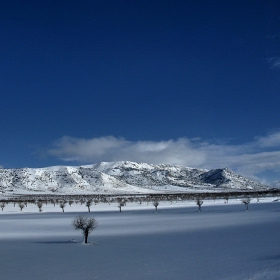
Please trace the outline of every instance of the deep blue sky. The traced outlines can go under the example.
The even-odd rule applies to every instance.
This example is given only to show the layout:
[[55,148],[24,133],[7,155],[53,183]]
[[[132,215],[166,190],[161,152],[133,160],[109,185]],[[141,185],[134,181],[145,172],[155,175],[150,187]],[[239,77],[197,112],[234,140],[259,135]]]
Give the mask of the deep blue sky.
[[0,81],[1,102],[0,107],[0,165],[8,168],[17,167],[39,167],[64,163],[54,156],[47,156],[47,150],[63,136],[87,139],[99,138],[105,136],[122,137],[128,141],[166,141],[183,137],[189,139],[200,137],[204,141],[229,141],[230,145],[240,145],[254,141],[255,137],[261,137],[280,130],[280,1],[229,1],[198,1],[154,0],[113,1],[17,0],[1,0],[0,5],[1,70]]

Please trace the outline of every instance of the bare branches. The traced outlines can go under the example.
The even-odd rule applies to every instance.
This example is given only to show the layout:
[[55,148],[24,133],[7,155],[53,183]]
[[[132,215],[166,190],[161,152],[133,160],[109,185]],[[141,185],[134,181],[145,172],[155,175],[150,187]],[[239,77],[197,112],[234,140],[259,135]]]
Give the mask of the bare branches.
[[155,208],[157,213],[157,208],[159,204],[159,203],[156,199],[153,203],[153,204]]
[[199,212],[201,212],[201,205],[203,204],[203,200],[199,197],[197,197],[196,200],[196,204],[197,204],[199,208]]
[[64,213],[64,209],[66,205],[66,201],[64,200],[63,200],[59,202],[59,206],[62,210]]
[[20,209],[21,212],[22,210],[25,206],[26,205],[22,202],[19,202],[18,205]]
[[43,202],[39,200],[38,199],[37,204],[36,202],[38,209],[39,207],[39,212],[43,212],[42,211]]
[[75,230],[82,230],[83,232],[84,238],[84,242],[87,243],[89,233],[95,229],[98,225],[97,221],[92,217],[86,217],[81,215],[79,216],[78,216],[73,220],[72,225],[74,226]]
[[3,210],[6,205],[6,203],[5,202],[1,202],[0,205],[0,206],[2,210],[3,212]]
[[117,198],[118,206],[118,207],[120,211],[118,212],[122,212],[122,207],[126,205],[126,203],[125,199],[121,198]]
[[86,206],[88,207],[88,212],[90,212],[90,207],[93,203],[93,200],[92,199],[88,199],[86,202]]
[[242,199],[242,203],[244,203],[246,207],[246,211],[248,211],[248,205],[250,204],[251,200],[251,198],[250,197],[246,197]]

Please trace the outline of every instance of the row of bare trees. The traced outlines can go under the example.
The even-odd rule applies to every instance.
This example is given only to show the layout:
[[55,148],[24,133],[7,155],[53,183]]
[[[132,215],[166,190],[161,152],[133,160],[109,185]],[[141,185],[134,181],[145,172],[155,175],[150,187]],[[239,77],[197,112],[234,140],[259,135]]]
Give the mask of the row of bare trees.
[[[117,203],[118,209],[119,207],[119,212],[122,212],[122,208],[127,205],[127,203],[137,202],[141,205],[143,203],[149,204],[150,202],[155,207],[155,211],[158,212],[158,207],[161,201],[166,201],[166,197],[158,196],[152,195],[154,196],[148,195],[150,196],[136,197],[123,197],[121,196],[108,198],[100,200],[96,198],[95,199],[91,198],[81,198],[78,200],[63,200],[53,199],[49,200],[42,201],[44,200],[22,201],[12,201],[15,207],[16,203],[22,212],[25,206],[26,208],[28,203],[36,204],[40,212],[44,211],[43,210],[43,205],[45,204],[52,203],[55,207],[57,203],[57,205],[61,208],[63,213],[67,203],[70,207],[74,203],[83,205],[87,206],[88,212],[91,212],[91,207],[93,204],[104,203],[108,203],[109,205],[112,203]],[[202,210],[202,205],[205,199],[203,196],[197,195],[192,197],[192,200],[196,203],[198,207],[198,211],[201,212]],[[248,210],[248,206],[252,198],[248,196],[246,196],[241,199],[241,202],[245,204],[247,210]],[[10,201],[1,201],[0,206],[3,212],[6,205]],[[184,201],[187,199],[178,198],[177,196],[176,201]],[[230,197],[226,196],[224,199],[227,204]],[[167,199],[172,205],[174,196],[173,199]],[[259,197],[257,197],[257,201],[259,202]]]
[[60,203],[60,201],[67,201],[70,206],[74,203],[79,203],[83,204],[89,200],[94,202],[95,204],[100,203],[111,203],[115,202],[121,198],[127,202],[138,202],[141,204],[142,202],[161,201],[170,201],[171,204],[176,201],[196,200],[198,196],[203,200],[208,200],[225,199],[226,202],[230,199],[235,198],[235,199],[247,197],[256,198],[257,200],[261,197],[269,196],[274,197],[280,196],[280,190],[271,190],[269,191],[252,191],[220,192],[210,193],[212,192],[198,193],[176,193],[136,194],[132,195],[126,194],[112,195],[97,194],[87,195],[83,194],[77,195],[67,195],[63,194],[59,195],[48,194],[28,195],[23,195],[13,196],[12,201],[16,203],[18,202],[31,203],[36,203],[36,201],[41,201],[44,203],[52,203],[55,205]]

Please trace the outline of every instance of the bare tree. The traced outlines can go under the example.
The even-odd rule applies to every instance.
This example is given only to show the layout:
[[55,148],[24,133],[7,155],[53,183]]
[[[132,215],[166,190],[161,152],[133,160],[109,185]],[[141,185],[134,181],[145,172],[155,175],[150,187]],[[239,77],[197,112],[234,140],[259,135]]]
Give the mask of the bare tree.
[[20,209],[21,212],[22,210],[25,206],[26,205],[22,202],[19,202],[18,205]]
[[140,197],[136,200],[138,201],[141,206],[142,204],[142,200],[144,200]]
[[65,200],[61,200],[59,203],[59,206],[62,210],[64,213],[64,209],[66,205],[66,201]]
[[72,225],[74,226],[75,230],[82,230],[83,232],[84,238],[84,242],[87,243],[88,243],[88,237],[89,233],[95,229],[98,225],[98,224],[95,218],[92,217],[78,216],[73,220]]
[[201,205],[203,204],[203,200],[199,197],[197,198],[196,199],[196,204],[197,204],[199,208],[199,212],[201,212]]
[[225,194],[224,199],[225,199],[224,203],[227,204],[228,204],[228,199],[229,201],[230,195],[229,194]]
[[146,204],[148,205],[150,201],[150,197],[146,197],[145,200]]
[[88,212],[90,212],[90,207],[93,203],[93,200],[92,199],[88,199],[86,202],[86,206],[88,207]]
[[39,212],[42,212],[42,208],[43,204],[42,201],[38,200],[36,204],[39,209]]
[[242,199],[242,203],[244,203],[246,207],[246,211],[248,211],[248,205],[250,204],[251,200],[251,198],[250,197],[246,197]]
[[55,199],[51,199],[51,202],[54,206],[54,208],[56,204],[56,200]]
[[211,195],[211,196],[215,203],[217,198],[217,197],[215,193]]
[[159,203],[156,199],[153,203],[153,204],[155,208],[157,213],[157,208],[159,204]]
[[[164,198],[168,201],[170,201],[171,206],[173,202],[173,196],[169,195],[168,195]],[[157,199],[156,198],[156,200],[157,200]],[[154,202],[153,201],[153,203],[154,203]]]
[[258,204],[260,201],[259,202],[260,196],[261,195],[257,194],[255,196]]
[[5,202],[1,202],[0,205],[0,206],[2,210],[3,212],[3,210],[6,205],[6,203]]
[[123,201],[119,201],[118,208],[119,208],[119,212],[122,212],[122,207],[125,206],[125,202]]

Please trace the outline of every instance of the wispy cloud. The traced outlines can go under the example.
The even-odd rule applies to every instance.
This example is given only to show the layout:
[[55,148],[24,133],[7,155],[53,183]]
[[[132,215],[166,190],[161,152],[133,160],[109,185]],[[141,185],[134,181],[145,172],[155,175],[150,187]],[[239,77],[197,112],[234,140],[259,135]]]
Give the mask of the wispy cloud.
[[256,137],[257,141],[257,143],[256,141],[257,146],[264,147],[280,147],[280,132],[275,132],[275,133],[268,135],[264,137]]
[[221,143],[196,139],[180,138],[176,140],[160,141],[129,141],[122,138],[118,138],[111,136],[88,139],[76,138],[65,136],[53,143],[52,148],[48,150],[48,154],[56,157],[66,162],[73,162],[81,164],[105,161],[114,161],[125,160],[158,164],[162,163],[169,164],[173,164],[207,169],[228,167],[245,176],[255,179],[259,179],[258,174],[268,171],[280,171],[280,132],[276,132],[265,136],[257,137],[252,141],[248,143],[237,145],[232,145],[229,143]]
[[122,138],[116,138],[112,136],[88,139],[82,139],[65,136],[54,143],[54,147],[48,151],[48,153],[59,158],[64,161],[89,162],[126,160],[152,163],[156,164],[161,163],[185,165],[186,164],[193,164],[197,166],[201,165],[205,160],[205,153],[195,148],[196,144],[185,138],[182,138],[177,140],[161,141],[157,142],[153,141],[138,141],[136,142],[128,141]]
[[271,66],[271,68],[280,68],[280,57],[269,57],[271,58],[267,58],[266,60]]

